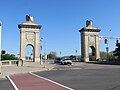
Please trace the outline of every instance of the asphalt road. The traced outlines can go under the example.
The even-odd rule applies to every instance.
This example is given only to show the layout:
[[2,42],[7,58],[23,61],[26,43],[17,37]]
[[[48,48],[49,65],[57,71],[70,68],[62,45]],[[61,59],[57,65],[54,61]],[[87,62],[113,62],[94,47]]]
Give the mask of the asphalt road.
[[106,68],[102,69],[80,69],[72,70],[74,69],[68,70],[54,70],[50,71],[36,72],[35,74],[39,75],[52,80],[69,87],[76,90],[120,90],[120,69],[118,68],[109,68],[105,69]]
[[0,90],[15,90],[10,82],[6,79],[2,79],[1,81],[0,79]]
[[[118,65],[107,65],[91,64],[81,63],[77,63],[75,64],[70,66],[64,65],[56,65],[55,69],[54,70],[38,72],[33,72],[38,75],[49,79],[57,82],[61,84],[71,88],[75,90],[120,90],[120,66]],[[1,79],[0,82],[0,90],[14,90],[14,89],[11,83],[6,79]]]

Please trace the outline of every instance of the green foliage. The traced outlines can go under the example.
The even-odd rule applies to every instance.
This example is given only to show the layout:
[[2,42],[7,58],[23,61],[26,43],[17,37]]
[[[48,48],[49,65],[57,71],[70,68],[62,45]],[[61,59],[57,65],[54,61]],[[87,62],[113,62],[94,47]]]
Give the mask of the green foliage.
[[55,59],[57,56],[56,52],[53,52],[53,51],[49,53],[48,56],[49,59]]
[[72,55],[68,57],[72,60],[75,60],[76,58],[77,57]]
[[2,54],[1,56],[1,60],[17,60],[17,56],[16,58],[14,54]]
[[116,46],[117,47],[113,53],[115,53],[112,55],[117,56],[118,56],[119,59],[120,57],[120,43],[116,44]]
[[100,56],[103,61],[105,59],[108,60],[106,59],[110,60],[114,60],[115,58],[114,54],[113,56],[113,51],[109,52],[108,54],[105,52],[100,52]]
[[107,59],[107,53],[105,52],[100,52],[100,56],[102,60]]

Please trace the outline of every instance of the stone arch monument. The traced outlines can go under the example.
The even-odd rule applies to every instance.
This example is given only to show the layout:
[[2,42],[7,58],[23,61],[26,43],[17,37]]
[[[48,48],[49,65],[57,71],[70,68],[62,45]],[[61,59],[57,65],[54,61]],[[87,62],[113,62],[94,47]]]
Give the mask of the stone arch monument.
[[[87,20],[86,23],[86,27],[84,27],[80,30],[79,31],[81,34],[81,60],[87,62],[91,61],[92,60],[96,60],[100,58],[99,45],[99,35],[100,29],[97,28],[92,25],[92,20]],[[92,52],[91,53],[91,57],[89,54],[89,49],[90,47]]]
[[20,30],[20,58],[24,60],[25,60],[26,52],[26,48],[28,45],[32,46],[33,50],[33,61],[35,62],[39,62],[40,60],[40,33],[41,25],[39,25],[33,22],[34,21],[34,17],[29,15],[26,15],[26,22],[24,22],[18,25],[18,27]]

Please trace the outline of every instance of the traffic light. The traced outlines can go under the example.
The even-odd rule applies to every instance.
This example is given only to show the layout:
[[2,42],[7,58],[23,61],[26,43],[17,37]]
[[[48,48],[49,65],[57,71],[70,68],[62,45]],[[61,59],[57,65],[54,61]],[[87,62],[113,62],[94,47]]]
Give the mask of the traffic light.
[[107,39],[104,39],[104,43],[107,44]]
[[7,51],[3,50],[2,49],[1,54],[5,54],[6,52]]
[[118,42],[120,41],[116,40],[116,44],[120,43]]

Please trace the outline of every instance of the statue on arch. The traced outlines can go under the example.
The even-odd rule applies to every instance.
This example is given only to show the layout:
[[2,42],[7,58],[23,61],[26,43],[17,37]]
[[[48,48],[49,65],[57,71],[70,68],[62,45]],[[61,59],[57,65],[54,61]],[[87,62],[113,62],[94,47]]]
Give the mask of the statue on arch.
[[30,21],[33,22],[34,21],[34,17],[30,15],[26,15],[26,21]]

